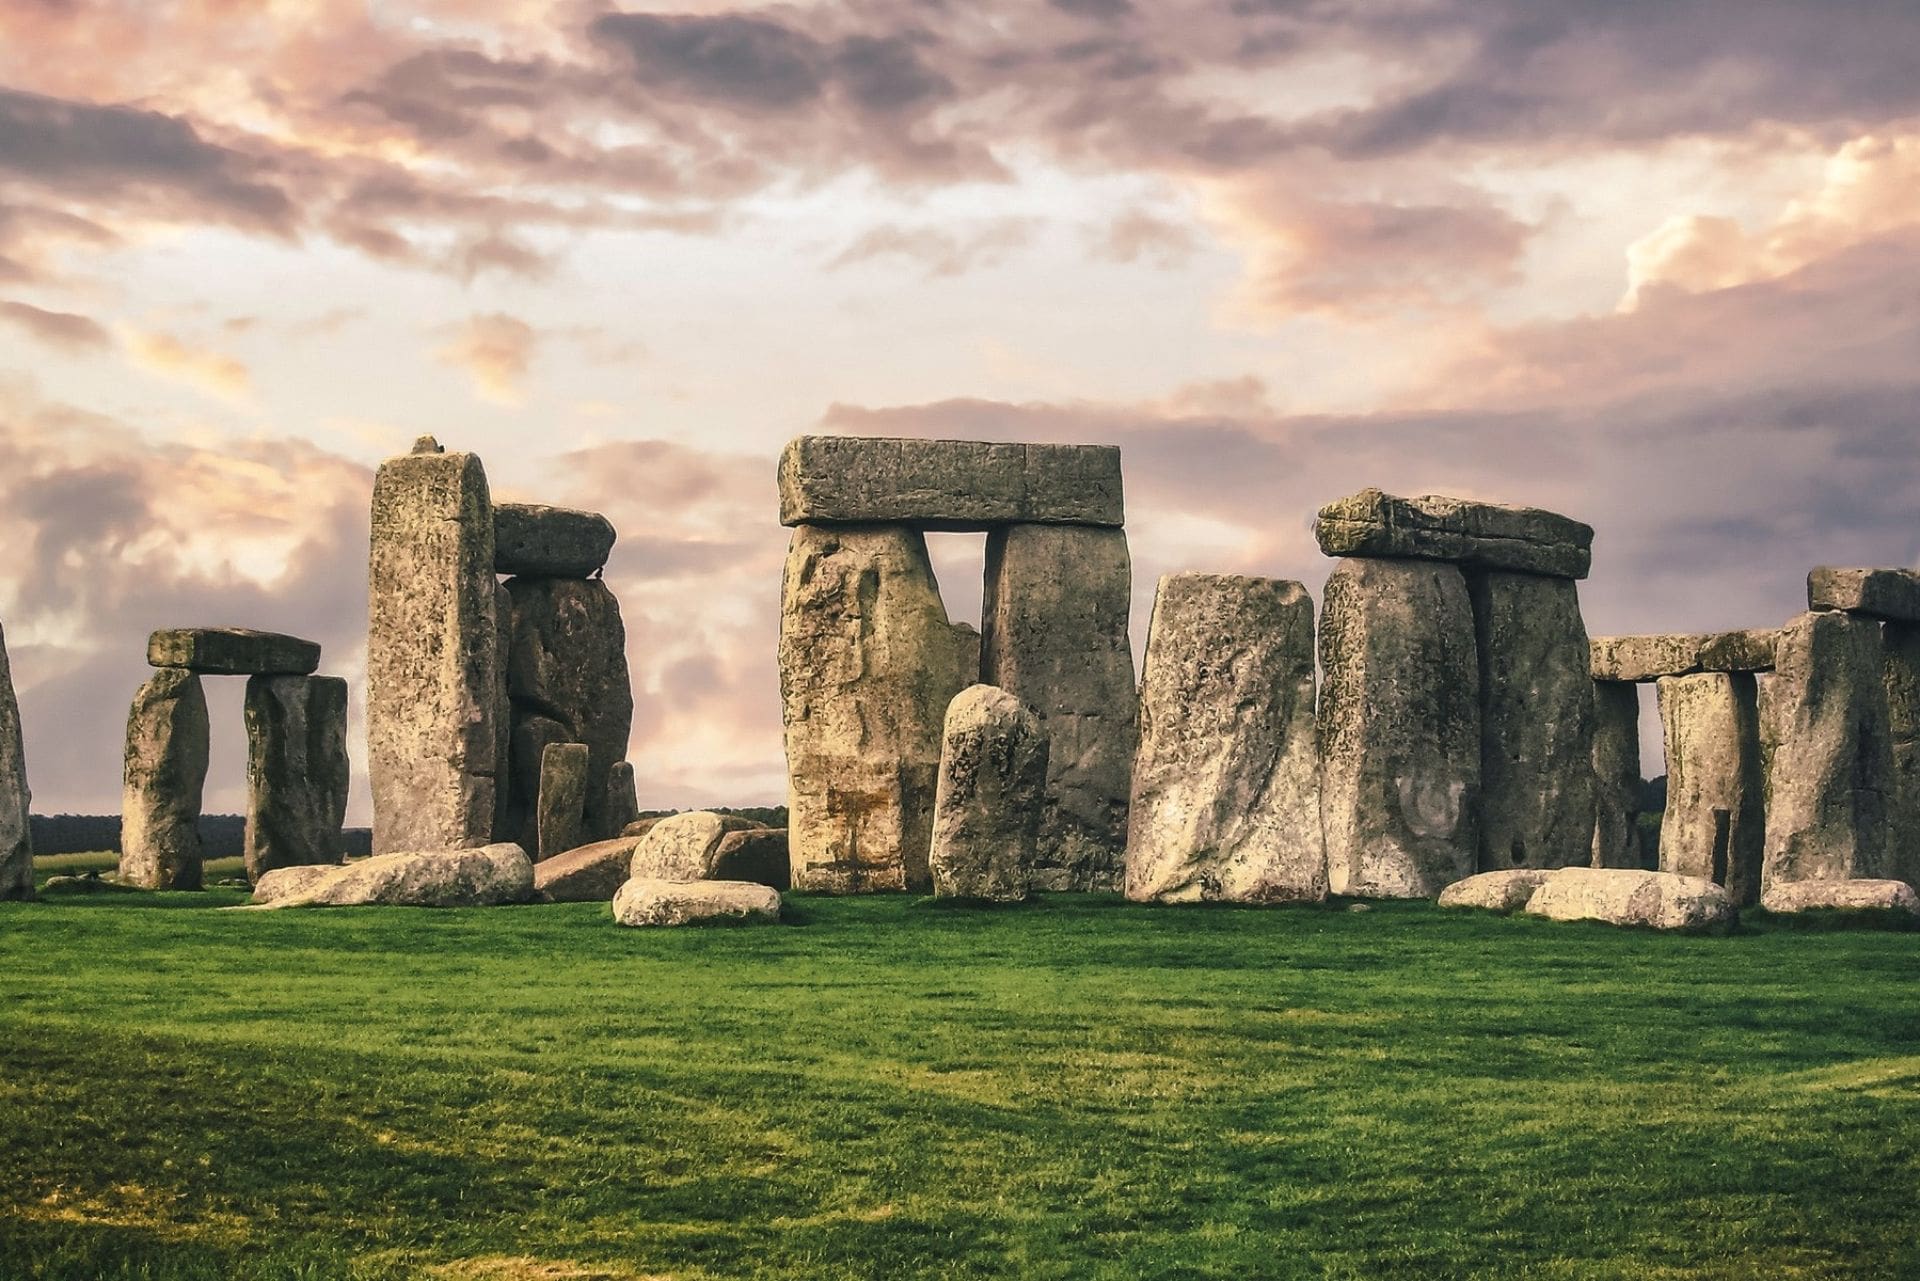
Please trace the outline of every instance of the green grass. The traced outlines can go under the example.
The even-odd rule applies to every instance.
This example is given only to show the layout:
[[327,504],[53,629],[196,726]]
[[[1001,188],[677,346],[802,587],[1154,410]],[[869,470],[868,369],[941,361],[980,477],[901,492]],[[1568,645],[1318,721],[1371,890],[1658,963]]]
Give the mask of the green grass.
[[[107,877],[118,871],[119,854],[112,851],[38,855],[33,859],[36,885],[44,886],[47,880],[56,875],[82,875],[93,872]],[[210,886],[223,879],[245,876],[244,859],[237,857],[208,859],[203,862],[202,873],[204,882]]]
[[1920,1276],[1920,933],[1764,929],[1686,938],[1389,904],[1370,911],[1157,909],[1058,896],[1021,911],[926,910],[905,898],[795,899],[797,925],[652,932],[614,928],[600,904],[451,911],[205,912],[238,894],[77,897],[0,907],[0,1278],[1170,1277],[1835,1277]]

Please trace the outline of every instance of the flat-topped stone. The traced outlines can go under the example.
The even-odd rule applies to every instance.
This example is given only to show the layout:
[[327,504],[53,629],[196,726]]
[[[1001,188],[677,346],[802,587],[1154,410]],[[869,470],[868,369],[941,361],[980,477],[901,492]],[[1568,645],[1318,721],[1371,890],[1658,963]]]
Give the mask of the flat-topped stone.
[[1807,576],[1809,609],[1850,612],[1889,621],[1909,623],[1920,622],[1920,572],[1897,568],[1850,568],[1818,567]]
[[738,881],[707,881],[685,882],[645,877],[630,878],[613,897],[613,919],[620,925],[640,927],[682,925],[713,921],[778,922],[781,908],[781,894],[770,886]]
[[279,908],[302,906],[386,906],[453,907],[487,906],[528,901],[534,894],[533,864],[517,844],[503,843],[474,848],[445,851],[400,851],[359,860],[340,866],[303,865],[266,872],[254,887],[254,904]]
[[1018,523],[1075,524],[1118,527],[1124,523],[1120,454],[1115,446],[1005,443],[860,437],[802,436],[788,443],[777,471],[784,526],[878,523],[902,523],[926,530],[981,531]]
[[1672,873],[1621,869],[1567,868],[1552,872],[1533,893],[1522,910],[1528,915],[1563,921],[1594,920],[1610,924],[1668,930],[1685,930],[1727,925],[1737,920],[1737,909],[1725,889],[1706,879]]
[[1714,633],[1657,634],[1593,637],[1590,642],[1591,674],[1596,681],[1649,682],[1665,677],[1708,672],[1771,672],[1779,629],[1764,628]]
[[578,578],[587,578],[605,565],[618,535],[608,518],[595,512],[536,504],[499,503],[494,506],[495,570],[499,574]]
[[1847,911],[1851,910],[1900,911],[1920,917],[1920,900],[1912,886],[1901,880],[1860,878],[1843,880],[1811,880],[1777,883],[1769,886],[1761,898],[1761,906],[1768,912],[1787,914],[1820,910]]
[[1316,525],[1316,537],[1326,555],[1437,560],[1567,578],[1585,578],[1590,568],[1593,531],[1589,525],[1545,510],[1431,495],[1407,499],[1370,488],[1322,507]]
[[1508,913],[1524,909],[1537,889],[1553,874],[1555,869],[1543,868],[1511,868],[1480,873],[1455,882],[1442,890],[1437,899],[1437,906],[1444,908],[1473,908]]
[[158,668],[180,668],[199,674],[228,675],[306,675],[317,671],[322,647],[316,642],[277,633],[230,627],[158,629],[149,636],[148,665]]

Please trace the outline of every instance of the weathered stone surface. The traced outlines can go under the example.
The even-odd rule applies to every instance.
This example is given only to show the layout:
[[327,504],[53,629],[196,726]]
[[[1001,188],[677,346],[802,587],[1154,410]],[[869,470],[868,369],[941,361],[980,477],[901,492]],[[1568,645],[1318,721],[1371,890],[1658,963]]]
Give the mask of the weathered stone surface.
[[1131,566],[1125,532],[1117,529],[1019,524],[993,533],[987,541],[980,681],[1005,690],[1037,713],[1052,750],[1036,860],[1029,872],[1035,890],[1112,889],[1121,879],[1126,847],[1130,781],[1137,736],[1138,700],[1128,628],[1131,599]]
[[1322,768],[1322,812],[1327,844],[1329,884],[1333,893],[1377,897],[1427,897],[1476,871],[1479,841],[1478,811],[1481,782],[1480,692],[1472,610],[1464,575],[1456,566],[1420,560],[1348,559],[1336,566],[1326,585],[1320,640],[1324,684],[1319,715]]
[[1848,880],[1810,880],[1776,883],[1769,886],[1761,900],[1761,906],[1768,912],[1789,914],[1813,910],[1867,910],[1900,911],[1920,917],[1920,897],[1909,882],[1892,879],[1852,879]]
[[1586,865],[1591,862],[1595,817],[1593,682],[1589,674],[1589,644],[1573,579],[1491,571],[1475,571],[1467,576],[1474,612],[1482,701],[1482,765],[1480,869],[1487,871],[1520,866],[1543,868]]
[[1041,819],[1046,799],[1048,742],[1038,716],[1006,690],[977,683],[954,697],[945,717],[930,859],[934,895],[1017,902],[1028,895],[1030,871],[1038,860]]
[[538,861],[581,845],[586,830],[585,809],[589,784],[589,753],[586,745],[575,743],[553,743],[546,746],[542,754],[537,812]]
[[1736,906],[1725,889],[1703,878],[1660,872],[1620,869],[1565,868],[1553,872],[1532,895],[1523,910],[1528,914],[1556,920],[1598,920],[1609,924],[1671,930],[1695,929],[1729,924],[1737,918]]
[[209,722],[200,677],[183,669],[160,669],[136,692],[129,715],[124,757],[120,876],[127,883],[150,889],[198,890],[202,883],[202,847],[197,829],[209,751]]
[[1438,895],[1437,905],[1444,908],[1475,908],[1509,913],[1523,909],[1537,889],[1556,869],[1523,867],[1480,873],[1451,884]]
[[733,881],[708,881],[688,882],[639,877],[625,881],[612,902],[615,923],[628,926],[674,926],[721,920],[778,922],[781,908],[780,892],[766,885]]
[[543,902],[610,901],[628,878],[632,852],[638,842],[637,837],[618,837],[575,848],[535,863],[533,870],[535,897]]
[[274,868],[308,864],[336,864],[344,860],[343,826],[351,776],[346,742],[348,686],[342,678],[315,676],[254,676],[247,681],[244,712],[248,741],[248,809],[243,848],[247,875],[253,881]]
[[620,832],[621,836],[643,836],[662,820],[662,816],[655,816],[637,818],[624,825]]
[[731,833],[764,828],[761,823],[739,816],[718,814],[710,811],[691,811],[661,818],[639,840],[630,863],[630,875],[636,877],[683,881],[718,879],[716,863],[724,838]]
[[3,634],[0,634],[0,901],[34,898],[34,879],[29,817],[31,797],[26,771],[22,733],[17,700]]
[[789,526],[899,523],[925,530],[978,531],[1013,523],[1061,523],[1118,527],[1124,523],[1120,454],[1113,446],[1002,443],[802,435],[789,443],[780,460],[778,476],[782,523]]
[[1644,852],[1638,827],[1643,781],[1639,739],[1640,703],[1638,686],[1630,682],[1593,681],[1594,731],[1592,759],[1595,781],[1595,820],[1591,865],[1602,868],[1642,869]]
[[283,634],[239,628],[223,627],[155,630],[149,637],[148,663],[155,668],[182,668],[201,674],[236,675],[304,675],[313,673],[318,667],[321,649],[318,643]]
[[535,812],[538,773],[524,774],[521,763],[553,741],[585,744],[589,751],[584,836],[590,839],[606,838],[620,831],[607,812],[613,769],[626,758],[633,703],[625,646],[625,630],[616,598],[603,581],[522,577],[504,584],[511,606],[511,638],[507,653],[507,688],[512,710],[514,747],[506,830],[527,842]]
[[606,565],[617,533],[608,518],[598,513],[537,504],[500,503],[495,506],[495,571],[500,574],[586,579]]
[[626,760],[615,761],[609,771],[606,798],[601,816],[601,827],[623,835],[627,827],[637,819],[639,810],[634,766]]
[[1772,670],[1778,629],[1749,629],[1722,633],[1629,635],[1594,637],[1591,642],[1591,674],[1597,681],[1648,682],[1662,677],[1703,672],[1763,672]]
[[940,600],[922,535],[901,525],[827,529],[803,524],[794,533],[785,568],[779,655],[789,784],[790,844],[794,888],[844,893],[930,888],[928,861],[942,722],[951,697],[977,679]]
[[488,906],[530,901],[534,891],[532,863],[518,845],[505,843],[451,851],[404,851],[375,856],[336,867],[299,866],[267,872],[255,886],[254,904],[276,907],[317,906],[387,906],[454,907]]
[[1315,530],[1322,551],[1331,556],[1415,558],[1455,562],[1487,568],[1583,579],[1590,570],[1592,527],[1545,510],[1432,495],[1406,499],[1369,488],[1321,508]]
[[1920,888],[1920,625],[1889,623],[1883,627],[1884,679],[1889,715],[1890,755],[1894,780],[1890,803],[1888,864],[1890,875]]
[[1662,819],[1659,858],[1661,871],[1709,880],[1726,888],[1737,905],[1746,906],[1758,901],[1765,824],[1764,781],[1754,675],[1740,673],[1699,673],[1661,679],[1657,684],[1668,780],[1667,805]]
[[710,879],[754,882],[783,890],[790,887],[791,870],[787,829],[755,827],[728,832],[721,840],[712,857]]
[[1813,612],[1800,615],[1782,629],[1774,676],[1768,687],[1763,725],[1768,751],[1764,884],[1804,880],[1877,878],[1889,875],[1889,805],[1895,787],[1880,625],[1871,619],[1842,613]]
[[1810,571],[1808,578],[1808,598],[1810,611],[1830,610],[1847,612],[1898,623],[1920,623],[1920,572],[1902,568],[1848,568],[1820,567]]
[[368,667],[368,761],[374,808],[373,848],[377,851],[466,848],[490,840],[496,821],[496,786],[504,769],[499,721],[507,712],[502,704],[492,510],[485,474],[475,454],[437,452],[424,440],[417,453],[383,462],[376,477],[371,520]]
[[1327,895],[1326,852],[1321,819],[1313,603],[1300,583],[1265,578],[1185,573],[1162,577],[1157,587],[1141,689],[1141,741],[1133,776],[1124,892],[1135,901],[1319,902]]

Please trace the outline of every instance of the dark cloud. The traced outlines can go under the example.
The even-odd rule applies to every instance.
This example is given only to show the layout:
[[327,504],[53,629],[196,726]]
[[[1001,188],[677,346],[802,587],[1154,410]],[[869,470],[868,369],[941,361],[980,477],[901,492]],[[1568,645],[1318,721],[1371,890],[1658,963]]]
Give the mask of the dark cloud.
[[13,324],[44,343],[72,351],[100,350],[111,345],[111,337],[102,326],[90,318],[76,314],[47,310],[17,301],[0,300],[0,319]]
[[681,93],[730,106],[761,110],[790,108],[817,98],[823,90],[826,50],[812,37],[769,19],[739,14],[707,16],[618,13],[596,17],[589,29],[595,37],[621,47],[632,60],[635,75],[647,88]]

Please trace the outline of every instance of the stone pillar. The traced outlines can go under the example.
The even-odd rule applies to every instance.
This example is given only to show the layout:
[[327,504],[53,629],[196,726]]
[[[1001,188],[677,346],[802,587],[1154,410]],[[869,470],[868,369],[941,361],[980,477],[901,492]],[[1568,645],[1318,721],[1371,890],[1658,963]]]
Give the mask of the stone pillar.
[[1300,583],[1261,578],[1185,573],[1166,576],[1158,583],[1141,687],[1141,740],[1133,777],[1124,891],[1135,901],[1319,902],[1328,892],[1320,800],[1313,603]]
[[26,775],[22,732],[17,701],[3,634],[0,632],[0,901],[35,897],[29,812],[31,796]]
[[542,752],[534,850],[529,853],[537,861],[552,857],[585,844],[584,833],[591,751],[585,744],[566,742],[547,745]]
[[1883,877],[1888,874],[1888,803],[1894,784],[1880,624],[1870,618],[1832,612],[1800,614],[1782,629],[1775,657],[1775,674],[1769,686],[1764,729],[1768,750],[1765,883]]
[[1890,823],[1889,876],[1920,888],[1920,625],[1889,621],[1883,626],[1884,680],[1889,708],[1889,736],[1894,780]]
[[639,812],[635,772],[630,761],[616,761],[609,772],[606,797],[603,810],[604,825],[612,828],[615,837],[637,818]]
[[1138,702],[1128,628],[1131,599],[1131,569],[1126,535],[1121,529],[1086,526],[1022,524],[993,530],[987,542],[980,677],[1036,710],[1051,745],[1047,801],[1041,828],[1040,862],[1033,870],[1034,888],[1052,890],[1115,889],[1124,863],[1131,770],[1137,737]]
[[431,438],[422,438],[412,454],[383,462],[376,477],[372,508],[369,579],[370,619],[368,650],[368,763],[373,795],[375,852],[469,848],[489,843],[496,818],[496,786],[503,771],[500,750],[501,685],[492,512],[486,477],[477,455],[443,452]]
[[930,851],[930,871],[935,895],[1013,901],[1026,898],[1040,850],[1039,841],[1047,795],[1049,745],[1042,724],[1034,712],[1004,690],[984,684],[969,687],[954,698],[946,714]]
[[1593,761],[1594,708],[1588,636],[1581,615],[1576,584],[1572,579],[1523,573],[1473,570],[1466,575],[1474,611],[1481,692],[1482,757],[1480,871],[1585,866],[1592,858],[1595,804]]
[[1657,686],[1665,746],[1669,796],[1661,827],[1659,870],[1710,880],[1726,888],[1738,907],[1758,902],[1766,817],[1755,676],[1748,673],[1699,673],[1659,678]]
[[340,863],[344,858],[343,827],[350,779],[346,740],[348,691],[345,679],[322,676],[252,676],[247,681],[244,710],[248,741],[248,808],[244,846],[247,877],[257,883],[266,872],[288,866]]
[[202,887],[202,850],[197,828],[209,753],[209,719],[199,676],[182,668],[161,668],[137,691],[129,714],[125,747],[120,876],[125,882],[149,889],[195,890]]
[[1478,810],[1481,779],[1480,691],[1472,608],[1464,576],[1455,564],[1416,560],[1348,558],[1337,564],[1326,585],[1320,640],[1324,684],[1321,705],[1322,802],[1330,887],[1334,893],[1379,897],[1429,897],[1476,870],[1479,844]]
[[794,888],[843,893],[930,888],[928,857],[943,720],[951,699],[976,678],[942,604],[921,533],[901,525],[826,527],[799,524],[795,529],[784,570],[779,658],[789,784],[790,844]]
[[1590,864],[1597,868],[1642,869],[1643,851],[1638,825],[1644,782],[1642,775],[1639,734],[1640,706],[1638,685],[1627,681],[1593,680],[1594,725],[1592,764],[1595,781],[1596,815]]

